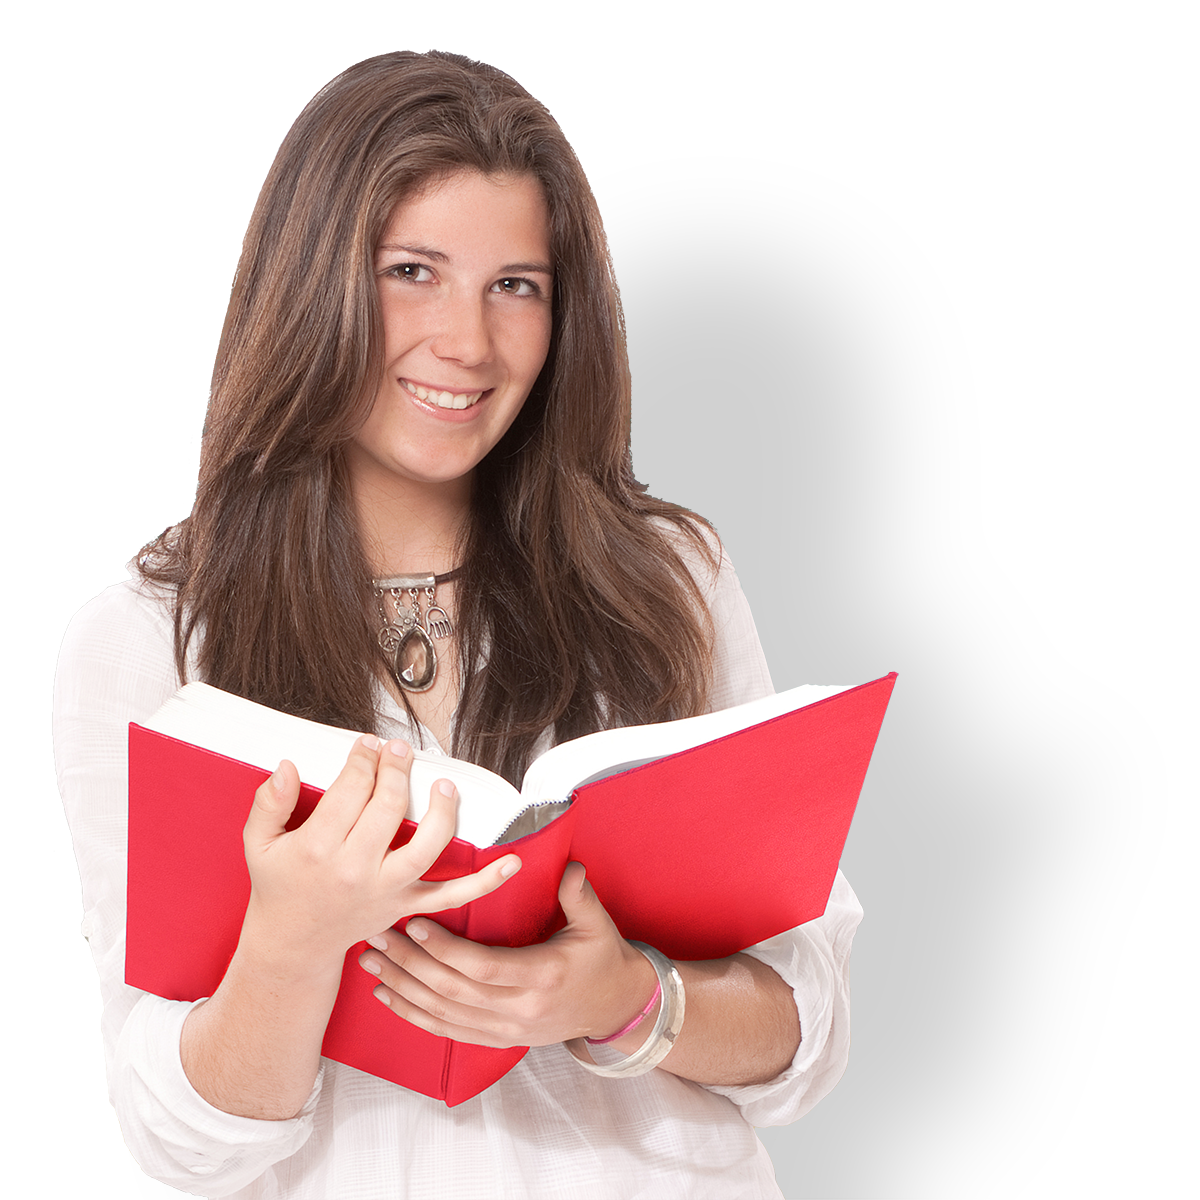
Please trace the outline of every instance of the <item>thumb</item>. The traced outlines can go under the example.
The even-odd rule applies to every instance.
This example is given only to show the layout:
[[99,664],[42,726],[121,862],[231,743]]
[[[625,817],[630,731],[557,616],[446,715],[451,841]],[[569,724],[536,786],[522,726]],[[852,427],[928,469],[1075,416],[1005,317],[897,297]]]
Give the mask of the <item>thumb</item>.
[[299,797],[300,781],[297,769],[289,760],[283,760],[272,775],[256,790],[255,797],[244,828],[244,842],[247,849],[264,846],[284,833],[286,824],[293,812]]
[[570,862],[564,871],[558,893],[558,900],[570,925],[586,925],[607,920],[607,916],[586,876],[584,864],[577,862]]

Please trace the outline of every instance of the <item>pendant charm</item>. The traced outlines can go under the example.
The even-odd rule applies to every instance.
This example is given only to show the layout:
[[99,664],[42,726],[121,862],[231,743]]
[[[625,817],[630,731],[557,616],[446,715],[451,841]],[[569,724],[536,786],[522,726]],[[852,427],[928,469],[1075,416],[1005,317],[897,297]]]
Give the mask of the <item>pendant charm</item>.
[[[446,639],[454,633],[450,616],[436,601],[437,576],[424,576],[406,576],[374,581],[376,602],[382,623],[378,639],[396,683],[405,691],[415,693],[427,691],[436,681],[438,662],[433,638]],[[387,612],[386,599],[391,601],[392,615]],[[421,593],[425,596],[425,612],[421,608]],[[453,572],[442,579],[452,579],[457,572]]]
[[435,680],[437,671],[437,657],[433,641],[419,624],[415,624],[404,632],[395,648],[392,666],[393,674],[400,686],[409,692],[418,693],[428,690]]
[[450,618],[443,608],[437,605],[433,605],[426,610],[425,617],[425,626],[428,633],[433,637],[440,639],[445,639],[453,634],[453,626]]

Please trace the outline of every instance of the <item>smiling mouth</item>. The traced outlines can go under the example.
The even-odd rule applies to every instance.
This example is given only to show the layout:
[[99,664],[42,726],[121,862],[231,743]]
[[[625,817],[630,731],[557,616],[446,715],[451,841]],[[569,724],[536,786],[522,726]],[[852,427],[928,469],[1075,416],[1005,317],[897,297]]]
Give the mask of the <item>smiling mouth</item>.
[[401,384],[409,393],[425,403],[444,409],[466,409],[477,403],[484,394],[484,390],[473,392],[456,393],[424,387],[406,379],[400,379]]

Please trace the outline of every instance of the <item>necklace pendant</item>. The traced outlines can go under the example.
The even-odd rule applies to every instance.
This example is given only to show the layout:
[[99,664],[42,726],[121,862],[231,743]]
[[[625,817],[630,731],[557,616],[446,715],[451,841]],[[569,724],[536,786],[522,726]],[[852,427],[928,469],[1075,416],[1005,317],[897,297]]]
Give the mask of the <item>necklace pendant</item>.
[[426,631],[418,623],[404,631],[395,647],[392,671],[400,687],[409,692],[418,693],[428,690],[434,683],[437,672],[437,656],[433,642]]
[[426,610],[425,617],[425,628],[434,638],[445,639],[453,633],[453,627],[450,617],[443,608],[437,605],[433,605]]
[[396,625],[388,623],[379,631],[378,638],[379,644],[387,655],[394,656],[404,637],[404,630]]

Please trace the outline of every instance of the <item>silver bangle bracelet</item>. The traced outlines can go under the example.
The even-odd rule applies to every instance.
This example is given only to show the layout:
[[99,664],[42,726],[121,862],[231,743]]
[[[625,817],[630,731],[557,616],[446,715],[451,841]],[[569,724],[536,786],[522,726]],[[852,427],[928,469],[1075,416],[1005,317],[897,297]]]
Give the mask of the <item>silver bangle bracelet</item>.
[[640,1048],[620,1062],[611,1066],[603,1066],[592,1060],[583,1037],[573,1039],[564,1043],[567,1049],[584,1068],[598,1075],[609,1078],[627,1078],[647,1073],[659,1064],[671,1050],[682,1027],[685,1013],[685,997],[683,981],[675,965],[655,948],[639,942],[629,942],[632,946],[645,956],[654,968],[661,988],[662,997],[657,1018],[649,1036]]

